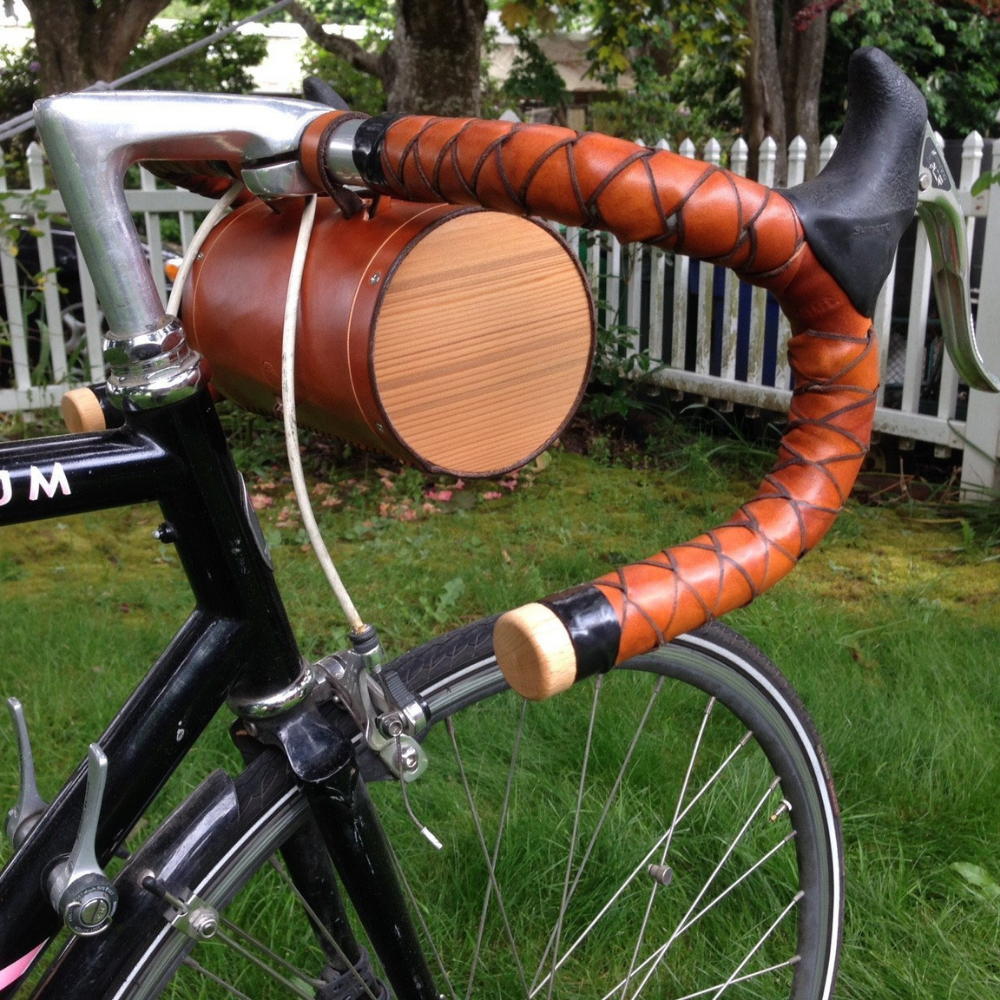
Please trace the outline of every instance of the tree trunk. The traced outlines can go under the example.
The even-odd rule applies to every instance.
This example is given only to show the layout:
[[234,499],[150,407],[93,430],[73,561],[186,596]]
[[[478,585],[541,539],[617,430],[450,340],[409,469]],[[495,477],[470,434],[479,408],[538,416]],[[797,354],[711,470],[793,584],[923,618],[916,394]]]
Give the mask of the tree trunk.
[[39,81],[44,96],[81,89],[99,80],[111,81],[119,75],[130,53],[154,17],[168,5],[169,0],[66,0],[24,0],[32,19],[40,66]]
[[783,177],[785,173],[786,133],[785,106],[778,55],[774,5],[773,0],[745,0],[747,30],[751,43],[742,84],[744,138],[748,145],[750,154],[749,176],[756,177],[759,148],[764,139],[770,135],[778,145],[778,177]]
[[[817,171],[819,152],[819,101],[827,28],[826,12],[821,5],[805,0],[781,0],[780,46],[775,16],[776,0],[745,0],[745,14],[751,45],[743,85],[743,115],[744,135],[751,152],[751,176],[755,175],[759,145],[769,134],[778,146],[776,181],[782,185],[787,175],[787,145],[797,135],[801,135],[808,144],[806,174],[809,178]],[[796,18],[807,11],[809,16],[801,23]]]
[[395,29],[392,42],[381,57],[365,50],[354,41],[325,32],[310,11],[297,2],[290,5],[289,12],[304,28],[309,38],[324,49],[346,60],[357,69],[378,76],[386,87],[388,111],[451,116],[477,116],[480,111],[480,59],[487,8],[486,0],[397,0]]
[[487,9],[486,0],[398,0],[395,33],[389,52],[387,79],[388,111],[453,116],[478,116],[480,109],[481,48]]
[[780,57],[787,135],[789,141],[797,135],[806,140],[808,151],[806,166],[807,176],[813,176],[818,169],[819,151],[819,101],[827,32],[827,15],[825,9],[812,16],[802,31],[794,22],[795,14],[807,5],[803,0],[784,0]]

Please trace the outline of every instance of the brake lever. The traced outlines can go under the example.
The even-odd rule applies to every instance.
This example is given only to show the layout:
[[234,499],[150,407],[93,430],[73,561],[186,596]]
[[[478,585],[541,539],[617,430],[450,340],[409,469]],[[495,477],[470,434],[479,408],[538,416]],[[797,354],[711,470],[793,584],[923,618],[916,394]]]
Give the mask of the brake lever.
[[954,182],[942,152],[928,123],[926,127],[919,179],[917,214],[925,228],[933,262],[933,281],[945,346],[961,378],[972,388],[990,392],[1000,392],[1000,380],[987,369],[978,349],[971,312],[967,231],[965,217],[956,197]]

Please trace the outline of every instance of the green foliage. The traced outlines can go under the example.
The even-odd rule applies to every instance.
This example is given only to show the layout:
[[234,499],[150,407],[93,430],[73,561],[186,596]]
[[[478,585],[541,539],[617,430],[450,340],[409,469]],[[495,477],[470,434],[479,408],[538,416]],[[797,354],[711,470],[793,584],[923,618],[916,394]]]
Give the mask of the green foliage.
[[739,74],[747,41],[740,5],[730,0],[562,0],[556,3],[535,0],[502,5],[502,17],[506,26],[521,37],[529,27],[541,31],[584,26],[593,34],[588,54],[591,76],[609,88],[608,97],[591,105],[594,129],[629,139],[640,137],[650,142],[665,136],[676,142],[688,137],[699,143],[709,136],[736,131],[741,117]]
[[926,99],[933,126],[948,136],[963,136],[975,129],[986,135],[996,131],[995,118],[1000,101],[1000,22],[957,0],[908,0],[907,4],[886,0],[856,0],[831,12],[821,105],[821,121],[823,129],[839,130],[843,123],[846,94],[846,68],[850,53],[859,46],[875,45],[885,50],[920,87]]
[[518,50],[507,78],[500,89],[501,100],[518,107],[522,111],[530,106],[558,108],[565,104],[569,96],[565,89],[564,82],[556,67],[546,55],[532,34],[524,27],[514,32],[518,42]]
[[[596,303],[598,320],[595,351],[588,392],[582,407],[590,418],[601,420],[613,416],[625,418],[644,408],[640,393],[645,379],[655,367],[648,350],[639,349],[639,330],[619,322],[621,303],[602,299]],[[584,261],[598,253],[598,279],[595,288],[600,296],[607,285],[607,274],[604,269],[600,234],[581,234],[581,251]],[[623,283],[628,281],[631,269],[640,265],[641,257],[637,254],[623,255]]]
[[[130,87],[137,89],[149,89],[244,93],[253,89],[253,81],[248,71],[262,61],[266,53],[266,40],[263,36],[234,33],[184,59],[137,80]],[[129,73],[209,35],[258,8],[254,3],[210,0],[199,4],[176,4],[167,9],[166,15],[181,18],[174,27],[167,29],[153,24],[133,51],[123,73]],[[30,109],[33,102],[41,96],[38,81],[38,56],[33,42],[19,51],[0,46],[0,120],[6,120]],[[8,150],[23,160],[23,148],[32,138],[30,131],[14,140],[15,146]]]
[[[248,69],[260,64],[266,54],[267,44],[264,36],[235,32],[199,51],[137,80],[129,86],[136,89],[179,90],[233,93],[245,93],[253,90],[253,80]],[[151,25],[130,56],[124,72],[132,72],[216,32],[244,15],[244,5],[228,3],[224,0],[212,0],[169,29]]]
[[1000,184],[1000,172],[994,171],[984,171],[976,180],[972,185],[971,192],[974,196],[983,192],[992,184],[996,183]]
[[[310,42],[305,46],[301,64],[304,76],[315,75],[330,85],[348,104],[354,110],[374,115],[384,112],[386,108],[386,92],[381,80],[374,76],[356,69],[345,60],[322,49]],[[384,46],[387,42],[383,40],[377,43]]]
[[638,331],[633,328],[621,325],[599,326],[590,387],[583,406],[590,417],[600,420],[613,415],[625,418],[644,407],[638,392],[643,379],[654,368],[648,352],[634,349]]
[[[46,289],[55,285],[59,291],[64,292],[57,284],[56,268],[34,272],[23,264],[19,257],[19,249],[23,239],[38,239],[42,234],[36,223],[52,217],[46,209],[46,198],[52,191],[46,188],[33,191],[26,197],[15,191],[0,192],[0,247],[14,259],[17,269],[21,314],[29,339],[37,342],[37,351],[29,353],[31,367],[30,380],[32,385],[44,384],[51,380],[51,339],[44,315]],[[12,346],[9,322],[5,308],[0,315],[0,349],[5,356]],[[0,371],[7,363],[4,358]],[[14,206],[13,213],[9,207],[12,202]]]
[[34,43],[29,43],[21,49],[17,50],[7,46],[0,46],[0,116],[5,119],[29,110],[38,93],[37,79],[39,66],[37,60],[37,52]]
[[961,877],[973,896],[984,902],[995,902],[1000,901],[1000,886],[987,870],[980,866],[966,862],[955,862],[949,867]]
[[595,102],[591,107],[594,130],[632,140],[639,139],[651,144],[666,137],[674,147],[688,137],[699,147],[710,137],[723,138],[737,134],[741,118],[741,98],[738,78],[731,62],[693,59],[685,59],[674,74],[652,78],[634,92],[613,92],[607,100]]
[[[0,46],[0,121],[7,121],[31,109],[33,103],[40,95],[38,83],[39,64],[37,60],[37,50],[32,42],[18,50],[5,46]],[[5,142],[5,159],[9,164],[24,161],[26,148],[32,137],[30,130]],[[26,179],[19,174],[15,177],[8,176],[8,184],[12,186],[26,184]]]
[[[387,96],[381,79],[353,67],[347,60],[324,50],[308,41],[303,50],[301,65],[304,76],[314,75],[330,85],[353,109],[375,115],[385,111]],[[312,0],[307,5],[320,21],[340,25],[361,25],[367,30],[360,43],[367,51],[383,53],[391,41],[395,21],[395,7],[386,0],[361,0],[355,3],[344,0]]]
[[308,0],[307,5],[317,18],[324,22],[336,24],[361,24],[391,30],[395,20],[395,4],[388,0]]

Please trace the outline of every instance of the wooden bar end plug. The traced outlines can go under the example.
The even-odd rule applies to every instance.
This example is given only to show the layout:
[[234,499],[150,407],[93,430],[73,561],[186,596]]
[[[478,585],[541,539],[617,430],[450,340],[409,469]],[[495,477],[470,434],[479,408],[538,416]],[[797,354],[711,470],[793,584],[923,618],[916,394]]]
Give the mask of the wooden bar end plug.
[[544,700],[569,688],[577,678],[577,658],[567,628],[552,610],[539,603],[532,603],[506,613],[499,618],[494,628],[494,650],[501,670],[512,689],[528,700],[537,701]]
[[102,431],[107,429],[106,419],[98,396],[89,388],[80,388],[65,392],[60,404],[60,411],[64,424],[71,433],[78,433]]

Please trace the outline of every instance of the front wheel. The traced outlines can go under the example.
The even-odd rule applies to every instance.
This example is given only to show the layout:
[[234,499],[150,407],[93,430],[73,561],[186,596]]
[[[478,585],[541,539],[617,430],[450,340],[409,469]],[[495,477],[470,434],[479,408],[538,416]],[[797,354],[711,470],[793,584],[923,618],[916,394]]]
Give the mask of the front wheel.
[[[489,628],[469,626],[396,661],[402,680],[428,704],[434,724],[425,742],[431,765],[408,789],[409,809],[445,843],[437,852],[416,831],[393,781],[371,789],[396,856],[440,991],[450,997],[623,998],[751,997],[814,1000],[831,997],[836,972],[843,902],[842,857],[837,804],[822,748],[801,703],[773,664],[737,634],[717,623],[625,664],[548,702],[529,706],[503,687],[488,642]],[[272,763],[252,767],[236,781],[239,827],[188,888],[244,929],[238,949],[231,946],[235,931],[197,945],[158,916],[130,924],[127,912],[111,933],[120,940],[123,965],[110,977],[103,996],[152,997],[170,980],[171,996],[324,996],[329,950],[318,944],[289,884],[268,859],[311,821],[303,797]],[[128,868],[133,880],[146,864],[141,851]],[[371,977],[349,997],[374,995]]]

